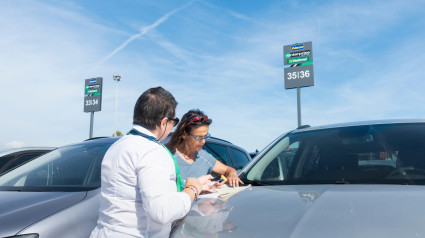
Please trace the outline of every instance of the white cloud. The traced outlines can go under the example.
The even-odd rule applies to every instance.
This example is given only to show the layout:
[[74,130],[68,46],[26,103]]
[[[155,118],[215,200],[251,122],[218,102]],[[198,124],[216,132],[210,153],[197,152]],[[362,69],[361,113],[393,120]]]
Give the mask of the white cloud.
[[24,142],[18,141],[12,141],[8,142],[4,145],[8,148],[17,148],[24,147],[25,143],[24,145]]
[[97,68],[103,64],[109,59],[123,49],[130,43],[136,39],[146,34],[150,31],[154,29],[167,20],[173,15],[178,12],[190,6],[194,1],[192,1],[187,4],[186,4],[181,7],[174,9],[171,11],[167,13],[158,19],[152,24],[141,28],[139,33],[133,35],[128,39],[121,44],[121,45],[106,56],[100,60],[100,61],[95,68]]

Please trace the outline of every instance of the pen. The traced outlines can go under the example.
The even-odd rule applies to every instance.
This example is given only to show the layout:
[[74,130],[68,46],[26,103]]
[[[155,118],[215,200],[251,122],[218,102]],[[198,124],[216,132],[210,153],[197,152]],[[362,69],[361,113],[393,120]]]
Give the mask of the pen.
[[227,182],[227,178],[223,175],[221,175],[221,177],[219,181],[218,182],[220,183],[224,181]]
[[218,183],[216,182],[220,183],[224,181],[227,182],[227,178],[223,175],[221,175],[220,179],[218,181],[214,181],[210,183],[210,186],[212,186],[216,183]]

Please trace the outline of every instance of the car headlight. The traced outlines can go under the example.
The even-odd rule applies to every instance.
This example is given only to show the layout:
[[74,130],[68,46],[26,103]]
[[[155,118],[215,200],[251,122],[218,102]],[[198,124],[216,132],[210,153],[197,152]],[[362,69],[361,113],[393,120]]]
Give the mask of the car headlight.
[[18,235],[6,237],[3,238],[39,238],[39,235],[37,234],[25,234],[21,235]]

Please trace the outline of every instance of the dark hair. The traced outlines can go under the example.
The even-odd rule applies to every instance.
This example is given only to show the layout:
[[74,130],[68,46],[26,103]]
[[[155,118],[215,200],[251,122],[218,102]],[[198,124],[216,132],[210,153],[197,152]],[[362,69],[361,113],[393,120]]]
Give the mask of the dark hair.
[[180,122],[177,126],[174,132],[171,137],[170,141],[167,143],[167,147],[174,151],[177,145],[181,143],[182,143],[182,136],[183,136],[185,132],[189,134],[192,128],[197,128],[203,125],[209,125],[213,122],[212,121],[211,119],[201,121],[199,124],[190,123],[190,124],[186,126],[187,123],[193,118],[198,116],[201,117],[205,115],[203,112],[198,109],[193,109],[184,114]]
[[169,118],[173,118],[175,115],[175,111],[177,104],[177,102],[171,93],[161,87],[157,87],[155,88],[151,88],[145,91],[138,99],[135,105],[134,109],[133,120],[133,124],[139,125],[147,129],[152,130],[159,126],[161,121],[164,117]]

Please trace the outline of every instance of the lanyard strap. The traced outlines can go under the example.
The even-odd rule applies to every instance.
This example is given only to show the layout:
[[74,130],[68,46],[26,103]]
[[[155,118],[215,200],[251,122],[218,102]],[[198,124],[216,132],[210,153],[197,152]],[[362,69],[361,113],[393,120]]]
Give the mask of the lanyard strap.
[[153,136],[148,135],[137,130],[133,128],[133,129],[128,132],[127,134],[130,135],[138,135],[143,137],[149,140],[154,142],[159,143],[157,139]]
[[176,160],[174,156],[173,155],[163,143],[162,145],[167,151],[173,160],[175,165],[176,179],[176,183],[178,192],[181,192],[184,188],[183,181],[182,181],[178,165]]
[[174,161],[176,177],[176,184],[178,192],[181,192],[183,189],[183,181],[182,181],[178,165],[176,160],[172,153],[171,153],[165,145],[161,143],[154,137],[141,132],[133,128],[133,129],[128,132],[127,134],[141,136],[149,140],[157,143],[163,146],[163,147],[169,154],[173,160]]

